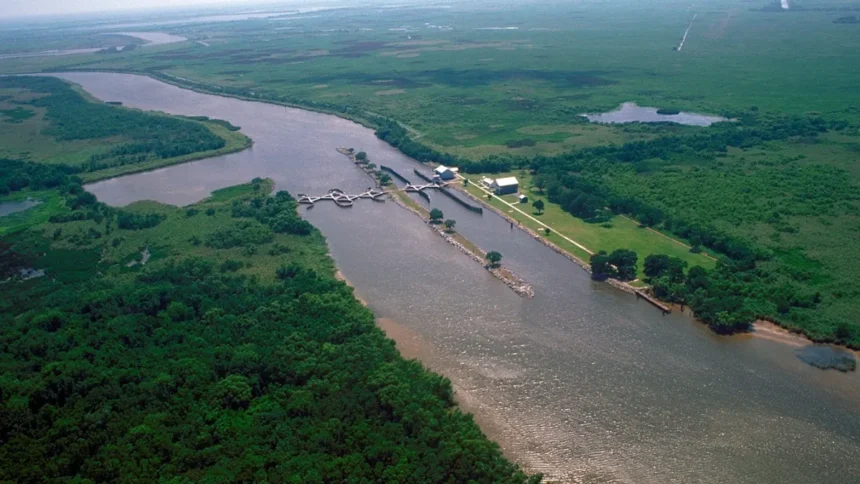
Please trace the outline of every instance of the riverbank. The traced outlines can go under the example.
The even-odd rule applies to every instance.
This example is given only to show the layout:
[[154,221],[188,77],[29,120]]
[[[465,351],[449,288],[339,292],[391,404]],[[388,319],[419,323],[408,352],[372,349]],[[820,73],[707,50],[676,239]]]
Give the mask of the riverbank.
[[[526,281],[509,269],[502,266],[492,268],[487,262],[487,252],[456,232],[445,229],[443,225],[431,222],[429,211],[413,200],[404,191],[395,188],[387,191],[388,197],[398,205],[422,218],[426,225],[439,235],[447,242],[455,247],[485,268],[498,279],[504,283],[518,295],[525,298],[533,298],[535,294],[533,288]],[[358,160],[355,151],[350,148],[337,147],[337,151],[346,157],[375,181],[377,188],[383,188],[378,171],[366,160]]]

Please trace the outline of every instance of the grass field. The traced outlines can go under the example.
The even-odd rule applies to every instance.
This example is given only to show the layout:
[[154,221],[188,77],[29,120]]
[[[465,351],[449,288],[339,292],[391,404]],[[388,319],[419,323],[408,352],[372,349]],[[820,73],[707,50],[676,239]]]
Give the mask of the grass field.
[[[543,193],[531,185],[531,176],[524,172],[512,172],[495,175],[487,174],[492,177],[516,176],[520,182],[521,192],[528,195],[529,204],[520,204],[516,195],[494,196],[489,200],[486,196],[486,192],[479,187],[479,181],[484,175],[465,175],[470,182],[465,188],[468,192],[499,209],[525,226],[541,234],[544,234],[544,226],[505,205],[500,199],[513,204],[527,214],[552,228],[549,236],[543,235],[550,241],[584,261],[588,261],[591,254],[558,236],[563,235],[577,242],[593,253],[602,250],[609,252],[618,249],[630,249],[638,254],[640,276],[645,257],[652,254],[664,254],[683,259],[691,266],[699,265],[705,268],[713,268],[716,262],[713,257],[702,253],[697,254],[689,252],[689,246],[678,240],[640,226],[637,222],[622,216],[616,216],[607,224],[596,224],[588,223],[565,212],[556,204],[549,202]],[[530,204],[536,200],[543,200],[545,205],[544,213],[538,214]]]

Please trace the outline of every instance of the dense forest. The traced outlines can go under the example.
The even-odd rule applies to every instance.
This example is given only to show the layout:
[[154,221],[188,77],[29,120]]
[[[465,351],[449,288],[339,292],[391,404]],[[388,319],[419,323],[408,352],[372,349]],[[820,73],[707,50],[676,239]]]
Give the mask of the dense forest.
[[0,81],[0,89],[24,89],[32,94],[27,101],[14,101],[19,104],[46,109],[45,119],[49,122],[49,127],[42,133],[61,141],[120,139],[120,143],[103,152],[92,154],[82,168],[86,171],[94,171],[112,167],[141,163],[151,160],[174,158],[194,153],[222,149],[227,142],[200,123],[180,118],[117,107],[87,100],[83,95],[66,82],[53,77],[2,77]]
[[25,189],[36,190],[55,188],[70,182],[70,175],[79,172],[77,168],[65,165],[46,165],[8,159],[0,158],[0,196],[2,196]]
[[[12,482],[76,481],[91,482],[174,480],[224,482],[539,482],[509,463],[469,417],[455,409],[450,382],[399,356],[392,342],[375,326],[373,314],[356,300],[350,287],[337,280],[321,234],[296,214],[296,202],[286,191],[268,197],[271,183],[264,180],[220,191],[211,198],[187,209],[143,203],[116,211],[85,195],[71,175],[43,172],[39,165],[14,163],[15,172],[32,186],[55,187],[63,192],[68,209],[48,223],[6,237],[0,244],[4,284],[0,296],[0,480]],[[27,266],[46,270],[46,276],[23,281],[16,271]],[[135,262],[144,245],[154,254],[146,265]]]

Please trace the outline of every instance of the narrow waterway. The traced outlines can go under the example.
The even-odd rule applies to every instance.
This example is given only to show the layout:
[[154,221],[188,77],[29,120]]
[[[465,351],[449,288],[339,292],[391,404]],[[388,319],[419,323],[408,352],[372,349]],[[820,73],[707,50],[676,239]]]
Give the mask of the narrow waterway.
[[[415,356],[453,381],[460,401],[513,458],[531,470],[544,472],[565,482],[636,483],[856,483],[860,471],[860,377],[815,369],[795,357],[796,347],[757,337],[722,338],[677,313],[665,317],[646,303],[591,280],[580,268],[488,211],[476,216],[440,195],[431,193],[432,204],[457,221],[457,229],[479,246],[504,253],[505,263],[535,286],[536,298],[524,300],[424,226],[420,219],[391,203],[359,203],[347,210],[326,203],[301,212],[327,236],[338,267],[407,355]],[[417,164],[376,138],[371,130],[333,116],[190,92],[144,77],[117,74],[75,73],[61,76],[80,84],[98,98],[138,108],[188,115],[202,115],[228,120],[256,141],[254,147],[243,152],[101,182],[87,187],[102,200],[115,206],[146,198],[182,205],[198,201],[215,189],[247,181],[256,176],[274,178],[279,189],[321,195],[331,188],[360,191],[370,184],[367,177],[334,149],[340,145],[366,151],[373,162],[395,168],[412,181]]]

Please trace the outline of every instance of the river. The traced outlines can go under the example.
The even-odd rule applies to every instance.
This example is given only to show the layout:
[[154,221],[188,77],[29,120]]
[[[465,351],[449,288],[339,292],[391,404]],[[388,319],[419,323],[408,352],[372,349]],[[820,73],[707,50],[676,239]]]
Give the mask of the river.
[[[453,380],[459,400],[506,453],[527,468],[567,482],[634,483],[856,483],[860,469],[860,376],[815,369],[796,358],[793,346],[758,337],[720,337],[678,312],[667,316],[631,296],[590,280],[584,271],[492,213],[474,214],[431,192],[432,204],[457,221],[457,230],[483,248],[504,253],[504,263],[534,285],[535,299],[521,298],[427,228],[420,219],[392,203],[357,203],[351,210],[324,203],[301,213],[326,234],[336,264],[404,352]],[[334,187],[349,191],[367,188],[370,180],[334,148],[344,146],[366,151],[372,162],[392,167],[411,179],[418,164],[376,138],[371,130],[333,116],[191,92],[141,76],[97,73],[61,74],[104,101],[120,101],[126,106],[186,115],[203,115],[230,121],[256,142],[252,148],[243,152],[96,183],[87,188],[108,204],[123,205],[144,198],[182,205],[198,201],[215,189],[247,181],[256,176],[274,178],[278,188],[296,193],[321,194]]]

